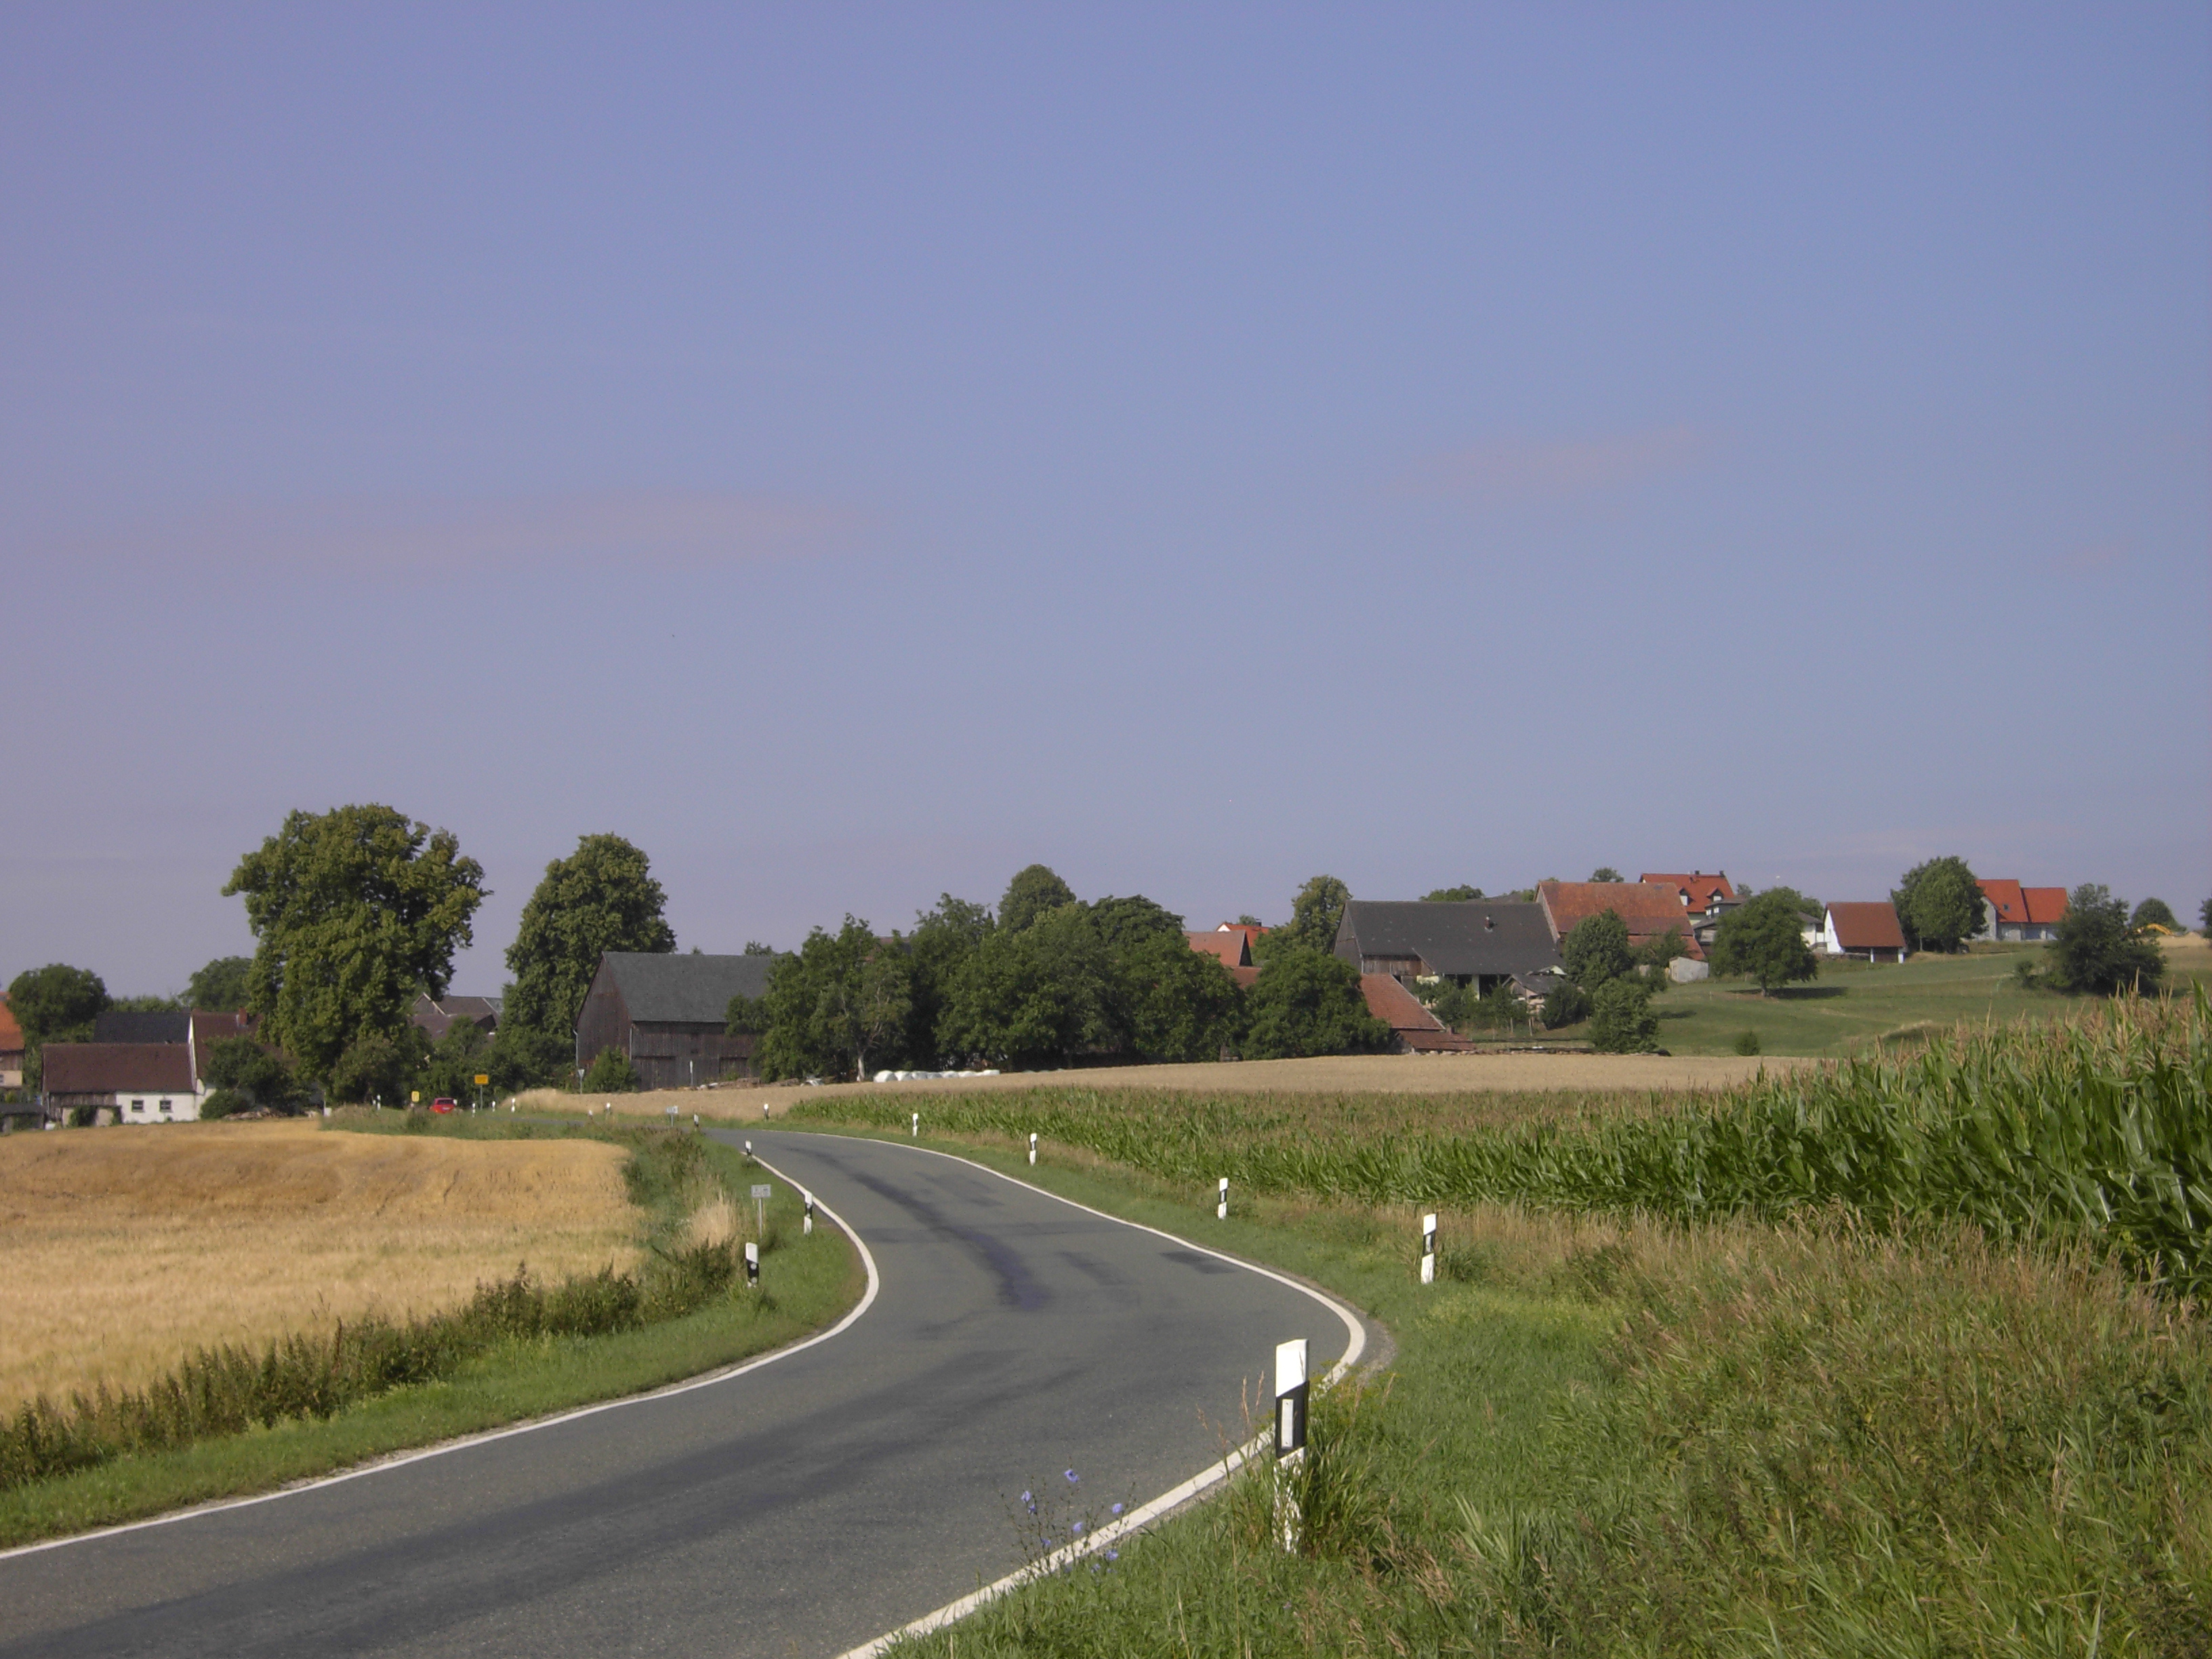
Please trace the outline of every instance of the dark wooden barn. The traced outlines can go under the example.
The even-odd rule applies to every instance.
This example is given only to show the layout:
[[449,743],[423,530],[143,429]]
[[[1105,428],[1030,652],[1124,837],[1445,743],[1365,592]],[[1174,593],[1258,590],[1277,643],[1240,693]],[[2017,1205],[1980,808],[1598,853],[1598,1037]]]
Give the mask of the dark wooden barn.
[[726,1036],[726,1009],[732,995],[763,996],[772,957],[763,956],[604,952],[575,1024],[575,1065],[580,1069],[609,1048],[627,1054],[643,1088],[678,1088],[726,1079],[755,1078],[754,1036]]

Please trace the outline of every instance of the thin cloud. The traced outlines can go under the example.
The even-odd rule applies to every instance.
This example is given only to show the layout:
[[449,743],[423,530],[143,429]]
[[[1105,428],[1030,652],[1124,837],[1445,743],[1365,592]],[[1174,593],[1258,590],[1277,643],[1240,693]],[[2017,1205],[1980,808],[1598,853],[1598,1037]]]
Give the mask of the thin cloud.
[[2129,561],[2129,549],[2125,544],[2118,540],[2106,540],[2075,550],[2058,557],[2053,563],[2060,572],[2078,574],[2094,574],[2112,570]]
[[176,523],[74,543],[71,551],[216,568],[245,566],[370,574],[507,569],[605,561],[692,568],[818,556],[848,547],[867,526],[865,515],[846,507],[799,498],[736,494],[629,492],[462,501],[447,499],[342,500],[288,504],[234,503]]
[[1568,500],[1630,488],[1699,465],[1713,447],[1709,435],[1682,424],[1624,434],[1566,441],[1500,440],[1432,459],[1406,473],[1398,483],[1401,491],[1481,502]]

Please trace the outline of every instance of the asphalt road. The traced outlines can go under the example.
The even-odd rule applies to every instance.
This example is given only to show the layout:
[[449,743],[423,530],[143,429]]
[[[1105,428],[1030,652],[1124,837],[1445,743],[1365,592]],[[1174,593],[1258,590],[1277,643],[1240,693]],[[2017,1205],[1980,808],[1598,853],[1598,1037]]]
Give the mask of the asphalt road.
[[874,1304],[842,1334],[741,1375],[260,1501],[0,1557],[0,1655],[835,1655],[926,1613],[1021,1564],[1010,1498],[1037,1481],[1094,1507],[1149,1500],[1195,1474],[1244,1433],[1243,1389],[1262,1386],[1278,1340],[1308,1336],[1317,1376],[1346,1351],[1349,1333],[1331,1310],[1296,1288],[941,1156],[895,1144],[755,1131],[761,1155],[840,1215],[872,1253],[882,1281]]

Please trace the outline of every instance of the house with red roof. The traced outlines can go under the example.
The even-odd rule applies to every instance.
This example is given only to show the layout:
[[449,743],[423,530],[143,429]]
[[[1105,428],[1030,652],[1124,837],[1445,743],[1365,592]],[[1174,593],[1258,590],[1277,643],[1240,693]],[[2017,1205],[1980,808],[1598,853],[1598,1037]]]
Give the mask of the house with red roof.
[[1830,956],[1862,957],[1869,962],[1903,962],[1907,948],[1894,905],[1887,900],[1875,902],[1837,902],[1826,906],[1821,946]]
[[1709,873],[1694,872],[1687,873],[1643,873],[1638,879],[1641,884],[1672,887],[1680,897],[1686,916],[1711,915],[1720,903],[1734,904],[1738,895],[1724,872]]
[[1232,927],[1209,932],[1197,931],[1187,932],[1186,938],[1192,949],[1202,954],[1212,956],[1231,970],[1253,966],[1250,934],[1244,931]]
[[1362,993],[1370,1013],[1391,1028],[1393,1050],[1397,1053],[1429,1054],[1472,1051],[1474,1045],[1449,1030],[1394,975],[1387,973],[1363,973],[1360,977]]
[[22,1085],[26,1049],[26,1041],[20,1024],[8,1006],[4,995],[0,995],[0,1089],[17,1089]]
[[1690,927],[1680,896],[1675,887],[1655,882],[1582,883],[1545,881],[1537,887],[1537,901],[1555,943],[1559,942],[1581,921],[1611,909],[1626,926],[1632,949],[1656,939],[1671,931],[1682,938],[1686,956],[1702,961],[1704,953]]
[[1985,942],[2032,942],[2055,938],[2057,924],[2067,912],[2067,892],[2063,887],[2024,887],[2018,880],[1990,878],[1978,880],[1984,900],[1982,926],[1972,937]]

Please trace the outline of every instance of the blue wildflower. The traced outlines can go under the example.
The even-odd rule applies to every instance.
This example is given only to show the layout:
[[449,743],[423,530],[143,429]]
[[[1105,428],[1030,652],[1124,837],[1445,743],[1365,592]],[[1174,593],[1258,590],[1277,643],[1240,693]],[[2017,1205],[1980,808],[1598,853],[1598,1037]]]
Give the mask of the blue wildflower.
[[1118,1561],[1119,1556],[1119,1550],[1109,1549],[1104,1553],[1107,1561]]
[[1117,1502],[1111,1506],[1110,1513],[1117,1517],[1123,1513],[1124,1504]]
[[1072,1528],[1072,1535],[1080,1534],[1085,1530],[1085,1522],[1079,1520],[1073,1522]]
[[1070,1468],[1063,1472],[1065,1478],[1071,1484],[1079,1483],[1079,1477],[1073,1469]]

